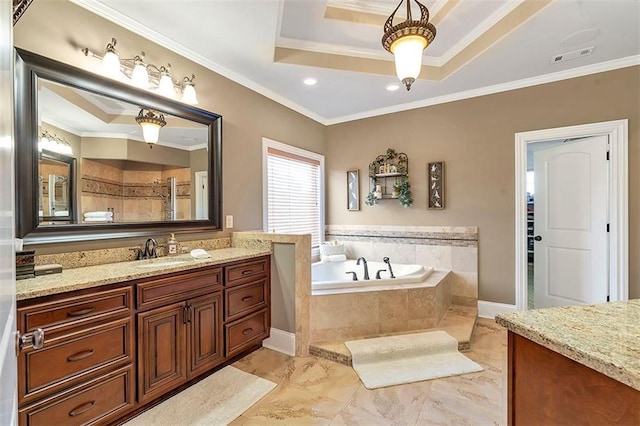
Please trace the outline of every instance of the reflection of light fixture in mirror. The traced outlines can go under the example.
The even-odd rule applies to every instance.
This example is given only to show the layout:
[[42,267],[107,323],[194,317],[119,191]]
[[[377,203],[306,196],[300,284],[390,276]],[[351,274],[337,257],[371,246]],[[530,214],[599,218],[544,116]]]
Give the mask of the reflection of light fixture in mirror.
[[[429,22],[429,12],[426,6],[416,0],[412,0],[419,6],[421,12],[421,16],[419,20],[413,20],[410,3],[411,0],[401,0],[396,8],[386,21],[384,27],[384,34],[382,40],[382,44],[385,49],[394,55],[397,76],[409,91],[419,74],[422,66],[422,55],[423,51],[434,39],[436,35],[436,29],[434,25]],[[406,1],[407,11],[407,19],[397,25],[393,25],[393,20],[403,1]]]
[[40,139],[38,143],[38,150],[40,151],[45,150],[71,156],[73,155],[72,147],[70,142],[65,139],[49,133],[49,132],[45,130],[40,134]]
[[150,148],[152,148],[154,144],[158,142],[160,129],[167,124],[162,113],[155,113],[152,109],[147,109],[145,114],[145,108],[142,108],[135,120],[142,127],[144,140],[148,143]]
[[182,102],[193,104],[198,103],[193,82],[194,75],[190,78],[186,77],[180,82],[174,82],[171,71],[171,65],[157,67],[152,64],[145,63],[145,52],[130,59],[121,59],[115,48],[117,40],[113,37],[111,42],[107,44],[104,55],[100,56],[87,48],[81,49],[84,54],[102,60],[102,75],[119,80],[124,80],[138,87],[156,92],[164,96],[175,99],[179,97]]

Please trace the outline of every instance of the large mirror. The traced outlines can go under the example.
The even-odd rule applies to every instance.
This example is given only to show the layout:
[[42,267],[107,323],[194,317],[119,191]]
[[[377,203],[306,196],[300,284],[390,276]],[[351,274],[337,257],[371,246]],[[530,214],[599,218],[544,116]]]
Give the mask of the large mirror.
[[[16,49],[16,105],[17,169],[16,174],[17,236],[32,244],[152,235],[163,233],[221,229],[221,116],[115,81],[110,80],[23,50]],[[160,129],[157,143],[146,143],[139,117],[152,113],[166,123]]]

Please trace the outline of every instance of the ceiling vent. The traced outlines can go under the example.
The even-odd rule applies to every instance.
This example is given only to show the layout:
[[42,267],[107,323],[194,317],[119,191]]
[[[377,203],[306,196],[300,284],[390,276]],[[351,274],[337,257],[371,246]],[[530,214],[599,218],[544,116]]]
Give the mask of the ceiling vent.
[[550,60],[550,64],[564,62],[573,59],[590,55],[596,47],[594,46],[585,48],[557,55],[552,56]]

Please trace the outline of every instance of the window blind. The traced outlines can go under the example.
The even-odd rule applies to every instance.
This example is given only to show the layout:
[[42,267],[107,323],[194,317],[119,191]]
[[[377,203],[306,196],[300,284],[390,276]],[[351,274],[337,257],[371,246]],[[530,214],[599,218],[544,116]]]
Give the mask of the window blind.
[[316,160],[274,149],[269,147],[267,153],[268,232],[300,234],[311,234],[311,240],[312,247],[320,247],[320,162]]

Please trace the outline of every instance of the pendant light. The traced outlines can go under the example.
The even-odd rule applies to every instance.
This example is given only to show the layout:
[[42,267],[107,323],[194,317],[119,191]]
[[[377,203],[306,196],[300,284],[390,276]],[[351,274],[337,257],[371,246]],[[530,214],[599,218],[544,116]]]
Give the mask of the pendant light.
[[166,123],[163,114],[154,112],[153,110],[149,109],[141,108],[135,120],[142,127],[144,140],[149,146],[151,148],[158,142],[160,129],[166,125]]
[[[386,21],[384,27],[384,34],[382,40],[382,44],[385,49],[394,55],[397,76],[405,86],[408,91],[419,75],[422,65],[422,55],[423,51],[434,39],[436,35],[436,27],[429,22],[429,12],[426,6],[415,0],[413,0],[418,6],[421,12],[421,16],[419,20],[412,20],[411,0],[401,0],[396,8]],[[393,22],[396,13],[402,5],[403,1],[406,1],[407,15],[407,19],[399,24],[393,26]]]

